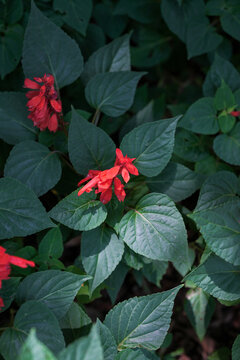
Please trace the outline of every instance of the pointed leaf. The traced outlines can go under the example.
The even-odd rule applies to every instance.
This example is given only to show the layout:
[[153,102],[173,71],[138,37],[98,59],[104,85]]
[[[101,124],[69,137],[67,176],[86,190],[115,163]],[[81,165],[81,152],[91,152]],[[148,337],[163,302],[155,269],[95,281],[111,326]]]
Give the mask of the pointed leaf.
[[98,318],[96,324],[96,325],[100,338],[103,350],[103,352],[104,360],[115,360],[117,353],[117,345],[113,336],[108,327],[102,323]]
[[78,329],[85,326],[89,324],[91,324],[91,320],[84,310],[75,302],[73,302],[67,312],[64,316],[65,317],[61,318],[59,322],[61,329]]
[[217,136],[214,140],[213,147],[215,152],[220,158],[221,159],[230,164],[235,165],[240,165],[240,159],[239,155],[240,147],[240,123],[237,123],[235,127],[233,128],[229,134],[222,134]]
[[39,244],[39,255],[42,259],[46,259],[47,260],[51,258],[55,258],[56,259],[60,258],[63,252],[63,241],[62,234],[58,226],[56,228],[49,230],[45,236],[43,238]]

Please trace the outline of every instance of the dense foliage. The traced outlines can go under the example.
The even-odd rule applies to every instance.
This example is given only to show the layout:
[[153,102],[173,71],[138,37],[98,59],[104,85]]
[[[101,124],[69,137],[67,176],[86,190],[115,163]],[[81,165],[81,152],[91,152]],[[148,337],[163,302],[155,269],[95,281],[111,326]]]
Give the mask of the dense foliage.
[[[240,0],[23,0],[0,0],[0,301],[1,314],[0,359],[11,360],[60,359],[108,360],[205,359],[240,359],[239,317],[228,335],[219,342],[212,336],[213,346],[206,349],[206,335],[219,310],[227,309],[239,315],[240,289],[240,186],[239,177],[240,155],[240,58],[238,53],[240,37]],[[196,349],[190,346],[193,337]]]

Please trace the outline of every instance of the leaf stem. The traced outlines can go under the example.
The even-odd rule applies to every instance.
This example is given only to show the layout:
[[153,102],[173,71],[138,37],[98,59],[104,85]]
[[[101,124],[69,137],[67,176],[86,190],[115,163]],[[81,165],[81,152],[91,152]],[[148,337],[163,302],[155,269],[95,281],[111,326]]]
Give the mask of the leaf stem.
[[96,109],[96,111],[93,117],[92,122],[93,124],[97,126],[99,121],[100,115],[100,110],[98,109]]

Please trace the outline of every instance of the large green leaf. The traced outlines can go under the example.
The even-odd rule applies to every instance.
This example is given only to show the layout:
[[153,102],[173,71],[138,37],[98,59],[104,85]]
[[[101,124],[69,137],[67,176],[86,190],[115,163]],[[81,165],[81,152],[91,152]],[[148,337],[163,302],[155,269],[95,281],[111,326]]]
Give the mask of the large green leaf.
[[145,73],[141,72],[119,71],[115,72],[102,73],[95,75],[88,83],[85,89],[85,95],[88,102],[93,108],[97,109],[102,112],[109,116],[116,117],[121,115],[125,113],[131,106],[133,102],[134,97],[137,84],[140,79]]
[[118,353],[117,358],[116,356],[115,360],[147,360],[147,359],[141,350],[137,349],[138,350],[127,349]]
[[92,277],[85,275],[82,276],[67,272],[63,272],[59,270],[46,270],[39,272],[30,275],[25,278],[20,285],[17,292],[17,301],[20,303],[30,300],[36,300],[40,302],[45,304],[55,315],[59,320],[65,315],[73,301],[76,295],[82,284],[86,281]]
[[63,335],[61,331],[57,320],[53,313],[48,309],[46,305],[36,301],[28,301],[21,306],[16,315],[14,321],[13,326],[4,331],[0,338],[0,351],[6,360],[14,360],[18,357],[20,348],[24,343],[27,338],[29,333],[32,328],[36,329],[37,338],[42,342],[55,354],[64,348],[65,344]]
[[4,77],[15,69],[19,62],[21,57],[24,30],[22,26],[18,24],[8,26],[1,36],[0,39],[0,71],[1,79],[4,79]]
[[48,231],[39,244],[39,255],[42,259],[47,260],[51,258],[56,258],[56,259],[60,258],[63,252],[63,240],[61,231],[58,226]]
[[79,48],[76,42],[71,38],[62,30],[41,13],[32,0],[31,12],[25,34],[23,50],[23,58],[22,63],[25,76],[30,78],[42,76],[46,73],[52,74],[56,81],[58,87],[62,87],[71,83],[79,77],[83,69],[83,59]]
[[96,325],[100,338],[103,350],[104,360],[115,360],[115,358],[117,354],[117,345],[115,340],[111,332],[107,326],[102,323],[98,318],[96,324]]
[[115,303],[118,293],[123,283],[129,269],[123,262],[124,261],[121,261],[113,272],[105,282],[107,289],[109,295],[112,302],[113,303]]
[[26,103],[26,98],[24,94],[15,92],[0,92],[0,138],[6,142],[10,144],[16,144],[22,141],[27,140],[35,140],[37,133],[37,129],[33,126],[33,122],[27,118],[28,114]]
[[212,25],[211,26],[209,20],[206,16],[200,15],[189,20],[187,30],[187,37],[186,41],[188,54],[188,59],[201,54],[207,53],[216,49],[221,42],[223,38],[215,32],[215,30]]
[[23,4],[22,0],[7,0],[9,1],[4,1],[0,2],[0,22],[10,24],[14,24],[18,22],[21,18],[23,14]]
[[36,336],[36,330],[32,329],[29,334],[21,349],[20,356],[19,354],[18,360],[34,360],[38,359],[45,360],[56,360],[55,356],[54,356],[48,348],[41,342],[40,342]]
[[240,124],[239,121],[229,134],[222,134],[217,136],[214,140],[213,147],[215,152],[219,158],[230,164],[235,165],[240,165],[240,159],[239,155],[240,149]]
[[199,266],[186,276],[184,280],[190,280],[192,281],[206,292],[219,299],[224,300],[232,301],[240,299],[240,266],[235,266],[215,255],[211,254],[204,263]]
[[63,14],[62,18],[63,18],[64,22],[71,27],[76,30],[82,35],[85,37],[88,24],[89,21],[91,16],[92,10],[92,0],[71,0],[67,1],[63,0],[54,0],[53,6],[55,11],[56,10]]
[[69,345],[69,346],[60,353],[58,357],[58,360],[73,360],[77,359],[86,360],[104,360],[103,355],[103,351],[99,334],[95,325],[88,336],[77,340]]
[[217,255],[235,265],[240,265],[240,225],[238,220],[240,215],[240,199],[236,194],[240,191],[238,178],[233,173],[222,171],[215,174],[208,178],[202,187],[197,205],[193,213],[189,216],[195,221],[210,249],[217,254]]
[[88,193],[84,193],[80,196],[78,196],[78,189],[62,200],[50,211],[49,215],[55,220],[75,230],[86,231],[93,229],[97,227],[103,223],[107,215],[107,211],[105,205],[101,202],[96,199],[96,194],[93,192]]
[[0,239],[11,238],[17,236],[27,236],[47,228],[55,226],[49,218],[43,206],[34,193],[27,187],[25,185],[14,179],[8,177],[0,179]]
[[183,118],[179,121],[179,126],[196,133],[211,135],[212,134],[216,134],[219,130],[219,128],[216,114],[218,114],[214,106],[214,102],[213,98],[208,97],[202,98],[198,100],[190,106]]
[[170,323],[173,305],[175,297],[181,286],[179,286],[171,290],[146,296],[132,298],[116,305],[106,316],[104,323],[110,330],[116,341],[119,349],[141,347],[151,350],[155,350],[160,347],[167,333]]
[[171,157],[173,151],[175,130],[179,116],[171,119],[161,120],[141,125],[134,129],[126,135],[124,137],[121,143],[120,147],[125,156],[137,158],[136,159],[133,164],[138,168],[139,172],[146,176],[156,176],[165,168]]
[[124,246],[123,241],[119,239],[114,231],[109,228],[102,226],[88,232],[84,232],[82,236],[81,245],[81,253],[83,266],[86,272],[91,275],[93,279],[89,281],[89,285],[91,293],[107,278],[109,277],[121,260],[124,250]]
[[80,328],[85,326],[91,324],[91,320],[89,317],[82,308],[83,307],[79,306],[76,302],[73,302],[67,312],[64,316],[65,317],[61,318],[59,322],[61,329],[72,329],[70,330],[76,329],[80,329]]
[[7,160],[4,171],[4,175],[17,179],[26,185],[36,193],[36,195],[41,196],[53,187],[60,180],[61,174],[61,163],[56,153],[50,150],[45,146],[39,143],[32,141],[26,141],[16,145],[12,150]]
[[138,203],[135,209],[131,210],[125,214],[121,221],[119,226],[120,230],[120,238],[135,252],[154,260],[171,261],[177,260],[181,261],[188,262],[187,237],[183,219],[172,201],[165,195],[156,193],[152,193],[144,196]]
[[72,118],[69,131],[68,146],[70,159],[75,169],[80,173],[85,175],[91,169],[95,169],[104,170],[113,166],[115,158],[115,151],[116,147],[111,138],[101,129],[90,123],[82,117],[74,110],[72,112]]
[[209,156],[209,154],[207,151],[207,142],[209,142],[208,137],[207,139],[193,133],[193,132],[180,128],[178,128],[176,132],[174,148],[174,153],[176,156],[188,161],[193,162],[201,161],[202,160]]
[[240,11],[239,4],[236,0],[232,5],[230,0],[229,4],[229,8],[226,6],[228,6],[228,2],[226,2],[224,7],[224,11],[220,18],[221,24],[224,31],[237,40],[240,41]]
[[84,67],[84,71],[82,77],[85,83],[86,83],[95,75],[100,73],[122,71],[130,71],[130,50],[129,45],[130,35],[126,34],[116,39],[110,43],[102,47],[92,54],[87,61]]
[[240,335],[238,335],[235,340],[232,348],[232,360],[238,360],[240,351]]
[[151,191],[154,192],[164,193],[170,197],[173,201],[177,202],[183,200],[193,194],[200,186],[202,182],[202,177],[198,174],[189,169],[183,165],[178,163],[170,162],[160,175],[153,177],[147,178],[146,182]]
[[216,53],[214,61],[211,66],[208,72],[203,85],[203,91],[205,96],[214,96],[216,91],[221,85],[223,79],[227,85],[228,84],[230,88],[234,91],[238,90],[240,87],[240,74],[231,63],[217,54]]

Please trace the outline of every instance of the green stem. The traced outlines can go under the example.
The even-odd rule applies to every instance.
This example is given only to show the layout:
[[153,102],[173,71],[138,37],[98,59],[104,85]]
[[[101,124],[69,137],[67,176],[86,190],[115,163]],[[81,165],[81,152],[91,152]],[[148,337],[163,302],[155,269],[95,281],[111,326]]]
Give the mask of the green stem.
[[97,126],[99,121],[100,115],[100,111],[101,110],[97,109],[93,117],[92,122],[93,124]]

